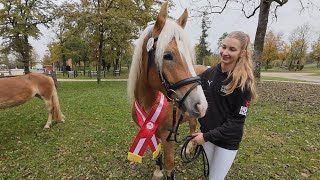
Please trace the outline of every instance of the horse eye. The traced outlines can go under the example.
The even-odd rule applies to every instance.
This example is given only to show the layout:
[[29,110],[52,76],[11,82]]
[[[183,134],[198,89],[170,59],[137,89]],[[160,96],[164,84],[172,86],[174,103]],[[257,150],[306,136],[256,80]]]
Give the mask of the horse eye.
[[163,58],[166,60],[173,60],[173,58],[172,54],[168,53],[166,54],[164,54]]

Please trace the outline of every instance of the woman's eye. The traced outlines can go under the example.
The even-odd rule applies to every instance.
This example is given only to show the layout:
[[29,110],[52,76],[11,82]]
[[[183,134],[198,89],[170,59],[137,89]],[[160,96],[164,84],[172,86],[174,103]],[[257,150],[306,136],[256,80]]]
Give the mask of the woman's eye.
[[168,53],[169,54],[164,54],[163,58],[166,60],[173,60],[173,58],[172,54]]

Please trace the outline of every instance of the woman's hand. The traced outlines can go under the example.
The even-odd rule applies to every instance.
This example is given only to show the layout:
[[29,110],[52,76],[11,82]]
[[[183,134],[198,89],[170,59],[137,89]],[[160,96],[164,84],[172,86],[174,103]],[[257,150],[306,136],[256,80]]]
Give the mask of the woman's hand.
[[204,143],[205,143],[205,141],[203,137],[203,133],[193,133],[192,136],[195,137],[191,140],[194,142],[200,145]]

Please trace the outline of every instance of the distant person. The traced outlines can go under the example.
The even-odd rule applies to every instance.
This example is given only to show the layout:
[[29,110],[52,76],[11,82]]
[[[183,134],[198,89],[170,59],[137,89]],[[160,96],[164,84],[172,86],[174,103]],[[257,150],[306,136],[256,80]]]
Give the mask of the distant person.
[[227,174],[235,158],[242,138],[244,123],[251,101],[257,97],[252,69],[252,51],[250,45],[250,39],[248,35],[240,31],[236,31],[230,33],[222,42],[220,49],[220,63],[216,66],[212,68],[202,67],[203,72],[201,76],[203,82],[202,85],[208,104],[208,110],[204,117],[199,119],[201,127],[201,133],[193,133],[194,138],[193,141],[198,144],[202,144],[208,158],[209,166],[209,180],[223,180]]
[[71,71],[71,67],[68,65],[66,65],[66,71]]
[[107,63],[107,67],[106,65],[107,69],[107,71],[110,72],[111,64],[112,63]]

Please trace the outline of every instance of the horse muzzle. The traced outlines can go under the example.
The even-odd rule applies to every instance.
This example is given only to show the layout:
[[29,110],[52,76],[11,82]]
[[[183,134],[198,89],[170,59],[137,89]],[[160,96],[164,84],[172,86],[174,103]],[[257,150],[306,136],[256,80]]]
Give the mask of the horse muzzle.
[[181,110],[182,110],[187,113],[191,116],[197,118],[199,118],[204,117],[208,107],[208,104],[205,97],[201,86],[196,87],[198,88],[193,89],[185,99],[180,106]]

